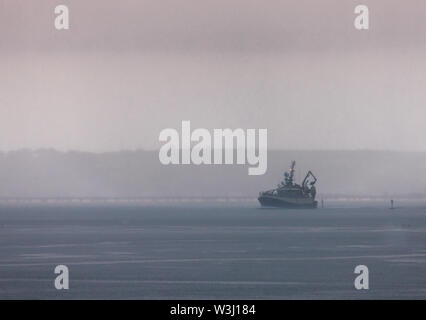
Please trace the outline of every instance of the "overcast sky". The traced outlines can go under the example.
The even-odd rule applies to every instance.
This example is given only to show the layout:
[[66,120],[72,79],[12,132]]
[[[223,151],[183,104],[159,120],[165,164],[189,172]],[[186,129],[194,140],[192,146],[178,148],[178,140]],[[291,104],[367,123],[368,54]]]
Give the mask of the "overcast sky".
[[[334,0],[311,1],[259,0],[164,0],[130,1],[0,0],[0,150],[13,150],[23,148],[53,148],[65,150],[103,151],[140,148],[151,149],[159,147],[158,136],[161,130],[168,127],[179,128],[182,120],[190,120],[193,128],[268,128],[269,148],[290,149],[373,149],[426,151],[426,2],[422,0],[376,0],[372,1]],[[370,31],[358,31],[353,27],[354,7],[359,4],[367,4],[370,10]],[[59,4],[68,4],[70,11],[70,31],[57,31],[54,27],[54,7]]]

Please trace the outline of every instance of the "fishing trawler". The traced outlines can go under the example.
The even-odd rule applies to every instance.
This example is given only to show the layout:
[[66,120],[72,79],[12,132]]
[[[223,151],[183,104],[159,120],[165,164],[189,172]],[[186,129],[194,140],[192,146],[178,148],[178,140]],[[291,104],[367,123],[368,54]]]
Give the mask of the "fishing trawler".
[[276,189],[269,190],[261,192],[259,194],[258,200],[262,206],[269,207],[294,208],[316,208],[318,204],[315,199],[316,193],[315,182],[316,184],[317,179],[311,171],[309,170],[301,184],[301,185],[294,183],[294,169],[297,162],[292,161],[289,171],[284,173],[284,181],[279,183]]

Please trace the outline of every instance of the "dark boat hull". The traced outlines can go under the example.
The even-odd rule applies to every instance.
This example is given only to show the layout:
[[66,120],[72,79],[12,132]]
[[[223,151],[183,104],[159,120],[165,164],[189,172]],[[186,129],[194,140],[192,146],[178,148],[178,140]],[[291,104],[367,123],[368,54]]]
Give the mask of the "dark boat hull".
[[317,208],[317,201],[307,198],[295,198],[297,199],[274,196],[263,195],[258,197],[258,200],[262,206],[267,207],[291,208]]

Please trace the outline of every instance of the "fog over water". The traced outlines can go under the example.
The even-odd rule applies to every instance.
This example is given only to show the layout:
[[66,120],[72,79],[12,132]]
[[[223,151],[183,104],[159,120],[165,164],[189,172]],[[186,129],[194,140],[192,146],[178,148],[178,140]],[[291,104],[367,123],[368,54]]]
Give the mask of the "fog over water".
[[422,173],[426,172],[426,153],[413,152],[343,151],[278,151],[270,150],[268,154],[268,169],[265,175],[257,176],[248,176],[248,165],[163,165],[158,161],[158,151],[140,151],[114,152],[98,154],[78,152],[63,153],[50,150],[0,153],[0,197],[233,197],[257,197],[259,191],[274,188],[283,178],[283,172],[289,168],[291,160],[297,160],[295,175],[296,182],[300,183],[307,171],[311,169],[318,179],[317,185],[318,197],[349,196],[381,197],[388,200],[393,196],[397,200],[403,197],[426,199],[426,182]]

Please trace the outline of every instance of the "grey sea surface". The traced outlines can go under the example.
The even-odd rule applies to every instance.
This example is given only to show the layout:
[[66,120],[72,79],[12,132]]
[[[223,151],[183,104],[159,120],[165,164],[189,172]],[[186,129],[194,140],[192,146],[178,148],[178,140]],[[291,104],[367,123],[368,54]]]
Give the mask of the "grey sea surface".
[[[426,207],[402,207],[391,210],[385,207],[355,207],[306,210],[261,209],[256,204],[244,205],[178,205],[174,206],[108,205],[0,205],[0,299],[426,299]],[[56,265],[65,265],[69,268],[70,290],[56,290],[54,284]],[[369,290],[355,290],[354,283],[356,276],[354,270],[357,265],[366,265],[369,270]]]

